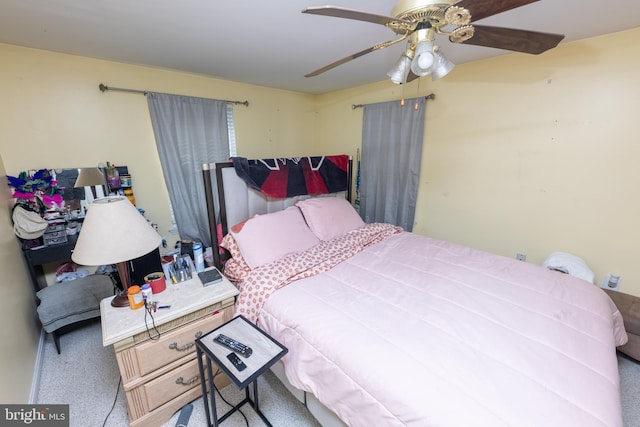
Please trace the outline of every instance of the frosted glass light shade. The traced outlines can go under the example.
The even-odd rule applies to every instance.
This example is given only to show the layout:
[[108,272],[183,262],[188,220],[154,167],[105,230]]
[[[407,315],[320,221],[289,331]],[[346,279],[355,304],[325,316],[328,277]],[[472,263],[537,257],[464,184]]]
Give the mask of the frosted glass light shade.
[[75,248],[72,255],[72,260],[78,264],[89,266],[109,265],[127,261],[143,256],[160,246],[162,238],[132,204],[127,198],[117,196],[97,199],[89,205]]
[[424,40],[419,43],[416,48],[414,58],[411,63],[411,71],[418,76],[423,76],[427,75],[432,71],[432,67],[435,61],[436,61],[436,57],[433,51],[433,46],[431,42],[427,40]]
[[387,74],[394,84],[402,84],[406,83],[409,72],[411,68],[411,59],[407,55],[403,53],[400,58],[391,70]]
[[445,57],[439,50],[435,51],[437,62],[432,73],[432,81],[435,81],[447,75],[455,66],[452,62]]

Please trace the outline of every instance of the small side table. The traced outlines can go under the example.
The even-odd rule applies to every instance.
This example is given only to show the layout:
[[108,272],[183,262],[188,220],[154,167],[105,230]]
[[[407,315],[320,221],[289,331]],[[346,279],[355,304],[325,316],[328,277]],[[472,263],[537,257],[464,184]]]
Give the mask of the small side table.
[[[213,385],[213,368],[219,367],[238,388],[245,389],[245,398],[220,418],[217,415],[215,399],[215,386],[210,387],[209,401],[207,401],[207,386],[205,381],[201,382],[208,427],[216,427],[245,404],[249,404],[266,424],[271,427],[271,424],[259,408],[257,381],[260,376],[287,353],[288,349],[251,323],[243,316],[239,315],[205,335],[195,340],[200,373],[200,378],[207,378],[208,384]],[[223,334],[248,346],[253,350],[252,355],[247,358],[239,356],[247,367],[239,372],[226,356],[233,351],[215,342],[214,338],[219,334]],[[253,399],[251,398],[249,388],[253,384]],[[206,356],[206,367],[203,363],[203,356]]]

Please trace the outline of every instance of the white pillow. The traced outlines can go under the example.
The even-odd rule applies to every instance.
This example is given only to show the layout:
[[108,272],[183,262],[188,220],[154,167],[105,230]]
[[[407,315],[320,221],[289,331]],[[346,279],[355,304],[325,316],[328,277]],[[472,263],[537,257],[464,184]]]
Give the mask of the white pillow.
[[269,263],[293,253],[301,252],[319,243],[318,239],[308,227],[299,209],[295,205],[284,210],[270,214],[258,215],[232,227],[230,233],[233,237],[247,265],[252,269]]
[[319,239],[324,241],[333,239],[355,229],[362,227],[365,223],[350,203],[344,197],[319,197],[298,201],[295,205],[299,207],[310,229]]

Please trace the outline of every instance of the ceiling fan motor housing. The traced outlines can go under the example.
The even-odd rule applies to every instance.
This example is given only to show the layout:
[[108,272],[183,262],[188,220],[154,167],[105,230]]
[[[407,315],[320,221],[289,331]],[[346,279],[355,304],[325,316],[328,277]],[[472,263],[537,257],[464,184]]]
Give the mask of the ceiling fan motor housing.
[[[435,28],[446,25],[445,12],[448,7],[459,0],[401,0],[392,8],[391,15],[396,18],[417,24],[421,22],[428,22]],[[405,33],[402,31],[396,31],[391,27],[396,33]]]

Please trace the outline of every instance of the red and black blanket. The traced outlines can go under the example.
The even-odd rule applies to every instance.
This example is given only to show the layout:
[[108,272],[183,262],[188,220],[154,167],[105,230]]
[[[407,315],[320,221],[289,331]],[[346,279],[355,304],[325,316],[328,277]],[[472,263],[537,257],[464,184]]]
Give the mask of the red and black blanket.
[[346,191],[348,187],[348,165],[349,159],[347,155],[260,159],[251,160],[241,157],[232,157],[232,162],[237,175],[245,181],[247,185],[270,197],[282,198],[308,194],[313,195]]

